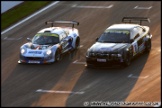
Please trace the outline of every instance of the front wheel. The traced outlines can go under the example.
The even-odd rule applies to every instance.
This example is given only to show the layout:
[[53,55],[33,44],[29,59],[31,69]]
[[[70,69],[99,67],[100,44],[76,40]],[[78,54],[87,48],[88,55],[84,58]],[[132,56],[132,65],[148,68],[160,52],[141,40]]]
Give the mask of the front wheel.
[[59,50],[57,50],[55,56],[55,61],[57,62],[61,60],[61,54]]
[[124,61],[123,64],[124,67],[126,67],[130,65],[131,63],[131,57],[129,56],[127,56]]

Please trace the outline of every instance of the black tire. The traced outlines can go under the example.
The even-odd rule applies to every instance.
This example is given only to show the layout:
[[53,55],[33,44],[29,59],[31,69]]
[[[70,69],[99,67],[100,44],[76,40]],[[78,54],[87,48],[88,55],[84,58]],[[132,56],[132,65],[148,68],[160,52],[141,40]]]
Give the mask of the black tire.
[[131,57],[128,55],[127,55],[123,63],[124,68],[125,67],[128,67],[131,63]]
[[85,65],[87,69],[90,69],[95,68],[91,65],[87,64]]
[[75,50],[79,48],[80,44],[80,38],[78,36],[75,43]]
[[57,50],[55,56],[55,61],[57,62],[61,60],[61,54],[59,50]]
[[150,38],[147,42],[146,40],[146,45],[145,52],[150,52],[152,45],[151,44],[151,40]]

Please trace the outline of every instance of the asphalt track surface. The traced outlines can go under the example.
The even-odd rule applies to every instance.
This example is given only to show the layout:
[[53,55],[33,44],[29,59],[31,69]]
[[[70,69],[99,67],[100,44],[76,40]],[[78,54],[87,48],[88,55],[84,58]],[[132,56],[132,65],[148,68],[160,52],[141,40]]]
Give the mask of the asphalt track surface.
[[[56,5],[9,31],[1,35],[1,106],[42,106],[63,106],[67,107],[74,106],[87,106],[89,107],[95,105],[94,102],[100,103],[103,105],[108,102],[146,102],[141,105],[157,104],[156,103],[161,101],[161,30],[161,3],[154,1],[137,2],[119,1],[102,1],[104,2],[97,1],[79,2],[73,1],[69,2],[61,1]],[[123,16],[128,16],[149,17],[152,23],[143,23],[150,27],[152,35],[152,48],[150,54],[146,53],[137,57],[137,58],[133,60],[130,66],[126,68],[98,68],[88,69],[85,65],[85,55],[88,48],[94,43],[96,38],[109,26],[115,23],[120,23]],[[81,45],[80,49],[74,53],[70,54],[66,54],[60,62],[49,65],[21,65],[17,63],[19,56],[19,50],[21,45],[27,42],[26,38],[29,37],[31,38],[41,29],[48,26],[43,23],[50,20],[50,21],[59,20],[73,20],[77,21],[81,24],[77,27],[80,31]],[[112,106],[116,104],[111,103]]]

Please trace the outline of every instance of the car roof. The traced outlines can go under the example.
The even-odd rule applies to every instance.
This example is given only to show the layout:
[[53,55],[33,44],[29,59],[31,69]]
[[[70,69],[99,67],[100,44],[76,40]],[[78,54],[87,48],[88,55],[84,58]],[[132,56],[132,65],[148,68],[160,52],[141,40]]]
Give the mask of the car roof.
[[129,30],[133,29],[133,28],[141,25],[136,24],[125,24],[121,23],[123,24],[114,24],[107,28],[106,30],[111,29],[116,29]]

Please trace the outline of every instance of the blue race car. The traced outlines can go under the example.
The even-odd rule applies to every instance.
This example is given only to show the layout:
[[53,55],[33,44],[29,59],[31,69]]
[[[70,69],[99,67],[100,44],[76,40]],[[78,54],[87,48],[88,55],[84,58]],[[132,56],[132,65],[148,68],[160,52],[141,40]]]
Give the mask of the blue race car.
[[[62,55],[63,54],[69,51],[74,50],[79,48],[80,42],[79,32],[78,29],[74,28],[74,25],[79,25],[79,22],[73,21],[58,21],[52,22],[48,21],[44,23],[47,24],[51,24],[51,27],[43,29],[36,33],[34,37],[32,39],[28,38],[27,37],[28,42],[21,46],[20,49],[20,58],[18,62],[19,63],[34,63],[38,64],[51,63],[56,62],[60,60]],[[56,27],[52,26],[56,23],[63,24],[72,24],[72,27],[66,27],[68,26],[62,27]]]

